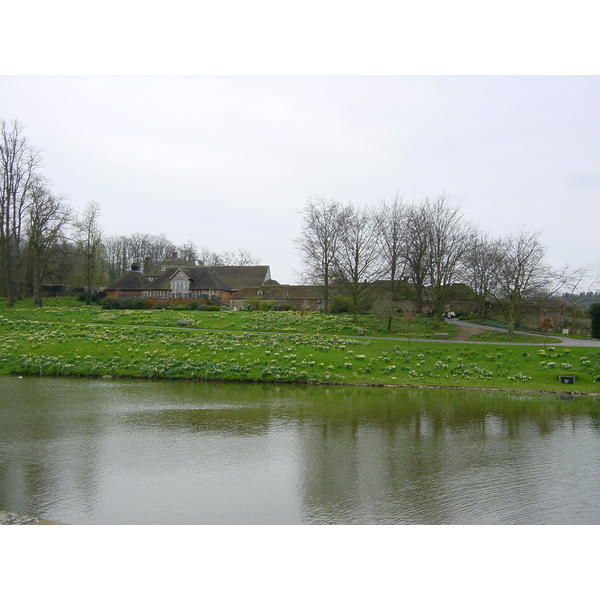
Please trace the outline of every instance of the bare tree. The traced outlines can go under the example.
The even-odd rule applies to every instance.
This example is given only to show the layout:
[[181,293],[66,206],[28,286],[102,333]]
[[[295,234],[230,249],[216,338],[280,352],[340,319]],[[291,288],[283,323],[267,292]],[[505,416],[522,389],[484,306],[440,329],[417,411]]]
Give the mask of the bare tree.
[[181,258],[182,259],[191,263],[196,264],[199,258],[199,253],[195,243],[191,240],[189,240],[177,248],[178,253]]
[[66,240],[66,233],[65,229],[71,218],[71,208],[65,205],[63,200],[51,194],[43,182],[39,182],[31,188],[26,223],[27,256],[32,278],[34,304],[40,307],[43,305],[42,294],[42,283],[45,277],[50,275],[50,266],[56,262],[56,256],[62,252],[62,245]]
[[149,245],[149,251],[143,256],[139,256],[140,261],[147,256],[150,257],[153,262],[158,262],[173,255],[173,253],[177,251],[177,247],[163,234],[154,234],[150,236]]
[[539,233],[531,233],[523,230],[517,235],[512,235],[500,240],[499,245],[501,261],[498,267],[492,293],[500,308],[507,322],[509,335],[513,335],[515,326],[519,323],[525,306],[533,304],[549,297],[559,289],[564,283],[563,276],[552,271],[545,261],[546,250],[539,239]]
[[341,216],[344,210],[336,200],[318,197],[308,200],[301,212],[303,216],[303,224],[301,236],[294,241],[300,253],[304,269],[301,276],[304,282],[324,285],[324,313],[329,312],[330,288],[334,261],[337,254],[340,242],[342,220]]
[[132,263],[129,259],[128,248],[129,243],[127,236],[110,236],[104,238],[104,252],[109,281],[115,281],[124,275]]
[[260,264],[260,258],[254,257],[249,250],[238,248],[234,255],[234,261],[232,264],[239,266],[254,266]]
[[81,258],[82,277],[87,289],[87,304],[91,304],[91,297],[92,289],[96,287],[98,282],[102,276],[102,267],[104,259],[103,252],[103,233],[100,227],[99,220],[101,213],[100,205],[94,201],[89,201],[79,217],[73,223],[77,248]]
[[134,233],[128,237],[128,246],[127,250],[128,258],[128,265],[134,262],[141,265],[146,257],[150,258],[152,264],[156,264],[170,255],[178,249],[164,234],[150,234]]
[[7,299],[7,307],[13,306],[17,291],[17,271],[19,263],[23,223],[31,187],[35,180],[37,171],[42,165],[41,157],[38,151],[30,147],[23,133],[23,126],[16,120],[10,124],[0,119],[0,261],[2,273],[2,287]]
[[217,266],[226,264],[222,257],[219,253],[211,251],[208,247],[202,247],[199,252],[198,261],[200,265],[205,266]]
[[[592,268],[588,266],[574,271],[565,286],[568,295],[571,299],[572,305],[570,329],[571,333],[576,333],[577,317],[581,314],[581,307],[582,301],[595,285],[600,277],[600,269],[592,277]],[[588,283],[585,287],[586,291],[576,295],[577,290],[580,290],[583,283]]]
[[415,289],[418,311],[427,302],[433,313],[434,319],[438,321],[447,308],[448,301],[451,296],[453,284],[458,283],[461,270],[461,262],[465,256],[469,241],[475,233],[473,227],[464,221],[458,207],[451,206],[446,196],[442,194],[435,200],[425,199],[421,205],[411,207],[407,212],[405,253],[404,257],[408,267],[408,272]]
[[383,277],[389,278],[389,285],[386,281],[386,289],[382,291],[385,297],[378,298],[377,308],[380,313],[387,315],[387,330],[391,331],[393,317],[396,313],[398,308],[395,302],[398,295],[399,284],[403,283],[407,267],[405,259],[406,229],[406,208],[398,194],[390,204],[383,200],[375,210],[374,215],[375,225],[379,239],[383,273]]
[[501,262],[501,254],[498,240],[490,239],[488,233],[481,233],[474,236],[471,241],[463,262],[465,275],[465,282],[469,285],[476,295],[478,299],[478,314],[480,318],[486,318],[487,302],[492,290],[497,271]]
[[385,274],[390,278],[392,285],[402,279],[406,270],[405,255],[406,235],[405,231],[406,227],[407,209],[397,194],[393,201],[388,204],[384,199],[375,210],[374,219],[381,245],[381,256],[384,264]]
[[[150,234],[137,232],[127,236],[110,236],[104,240],[105,258],[110,280],[112,281],[122,276],[134,263],[140,265],[144,264],[146,258],[150,259],[150,264],[155,264],[172,255],[178,248],[163,234]],[[193,254],[193,242],[188,242],[183,248],[185,252]]]
[[236,260],[235,253],[234,251],[225,251],[218,254],[219,261],[220,260],[222,265],[228,265],[226,266],[234,265]]
[[427,256],[429,243],[426,226],[423,221],[422,208],[412,204],[406,211],[405,230],[404,259],[406,266],[406,271],[410,281],[414,288],[416,307],[416,312],[421,313],[426,300],[427,266]]
[[397,301],[395,301],[390,291],[386,289],[384,292],[376,295],[371,306],[371,312],[374,314],[384,318],[387,322],[387,331],[391,333],[394,317],[398,315],[400,306]]
[[123,249],[123,273],[130,268],[133,263],[140,265],[145,257],[151,257],[154,261],[164,259],[164,254],[157,256],[151,256],[153,250],[152,243],[152,234],[136,232],[129,235],[124,238],[125,245]]
[[79,277],[80,263],[76,246],[73,241],[66,237],[59,242],[56,254],[53,255],[53,259],[48,272],[47,278],[54,283],[60,283],[73,285],[77,285],[77,278]]
[[423,206],[427,229],[428,247],[426,269],[428,284],[426,292],[432,308],[435,321],[439,321],[442,315],[447,309],[447,304],[454,284],[458,283],[461,266],[468,244],[474,233],[473,228],[463,220],[458,207],[451,206],[445,196],[441,195],[434,201],[426,201]]
[[332,270],[335,280],[347,290],[352,302],[354,322],[358,322],[358,314],[365,307],[374,288],[373,283],[383,274],[378,233],[374,219],[373,212],[367,208],[356,208],[349,203],[339,214],[339,240],[333,260]]
[[253,256],[249,250],[239,248],[235,251],[225,251],[217,255],[218,259],[222,265],[251,266],[260,264],[260,259]]

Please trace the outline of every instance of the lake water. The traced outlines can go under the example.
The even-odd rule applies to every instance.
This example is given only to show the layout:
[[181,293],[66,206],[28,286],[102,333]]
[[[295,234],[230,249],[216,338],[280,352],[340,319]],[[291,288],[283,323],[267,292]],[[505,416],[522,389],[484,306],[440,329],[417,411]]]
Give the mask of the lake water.
[[562,400],[554,396],[468,391],[374,388],[289,386],[190,382],[2,377],[0,381],[0,509],[71,524],[600,524],[600,401],[593,398]]

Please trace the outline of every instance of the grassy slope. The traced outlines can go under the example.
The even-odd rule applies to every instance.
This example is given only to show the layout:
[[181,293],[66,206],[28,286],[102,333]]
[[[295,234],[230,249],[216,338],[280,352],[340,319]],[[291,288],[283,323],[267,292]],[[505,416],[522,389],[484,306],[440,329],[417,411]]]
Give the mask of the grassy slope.
[[386,320],[369,315],[361,315],[358,323],[353,323],[351,315],[324,315],[314,312],[269,312],[223,311],[219,312],[176,310],[103,310],[96,306],[87,307],[78,302],[56,302],[43,309],[38,309],[24,302],[9,311],[0,303],[0,311],[13,320],[46,321],[61,323],[98,323],[120,325],[141,325],[167,327],[177,327],[181,321],[189,321],[188,327],[193,328],[229,331],[261,331],[348,335],[357,335],[358,330],[362,330],[365,335],[373,335],[386,337],[404,337],[408,335],[425,339],[432,339],[437,332],[446,332],[451,338],[457,330],[455,325],[444,323],[434,329],[432,319],[418,319],[409,328],[401,318],[395,320],[392,332],[388,333],[386,329]]
[[[97,308],[58,306],[38,310],[22,305],[14,310],[0,309],[0,373],[96,376],[119,376],[229,380],[366,384],[450,386],[550,391],[600,393],[600,382],[593,381],[600,373],[600,351],[589,348],[481,345],[364,338],[355,335],[357,327],[347,317],[292,313],[215,313],[188,311],[103,311]],[[433,336],[430,320],[412,324],[412,336]],[[373,318],[365,318],[359,325],[367,335],[379,335],[377,328],[384,325]],[[558,374],[573,374],[578,378],[574,385],[558,384]],[[174,329],[182,319],[192,321],[187,327]],[[401,336],[407,332],[396,329],[394,335]]]

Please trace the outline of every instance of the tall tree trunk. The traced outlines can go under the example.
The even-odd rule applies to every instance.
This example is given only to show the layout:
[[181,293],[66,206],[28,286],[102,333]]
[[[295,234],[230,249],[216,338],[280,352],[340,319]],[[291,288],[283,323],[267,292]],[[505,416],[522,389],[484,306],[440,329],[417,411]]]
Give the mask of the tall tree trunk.
[[508,334],[509,337],[512,337],[514,334],[515,322],[515,314],[514,307],[511,305],[508,309],[506,316],[507,320]]
[[33,297],[34,305],[41,308],[43,305],[42,291],[41,280],[40,265],[38,260],[35,260],[33,264]]

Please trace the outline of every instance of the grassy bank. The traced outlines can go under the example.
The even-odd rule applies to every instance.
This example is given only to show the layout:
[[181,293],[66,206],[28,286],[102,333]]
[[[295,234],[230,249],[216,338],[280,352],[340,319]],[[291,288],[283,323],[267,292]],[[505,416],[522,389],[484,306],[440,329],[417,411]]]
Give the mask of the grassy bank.
[[[343,337],[347,329],[356,334],[356,327],[344,319],[294,313],[205,313],[186,311],[108,311],[78,306],[37,309],[22,307],[0,311],[0,374],[87,376],[113,376],[174,379],[181,378],[233,381],[296,382],[351,384],[447,386],[594,393],[600,393],[600,351],[593,348],[563,348],[559,347],[480,345],[366,338],[361,336]],[[558,375],[576,375],[576,384],[568,385],[558,383]],[[177,327],[182,318],[191,323]],[[365,334],[377,334],[366,329]]]

